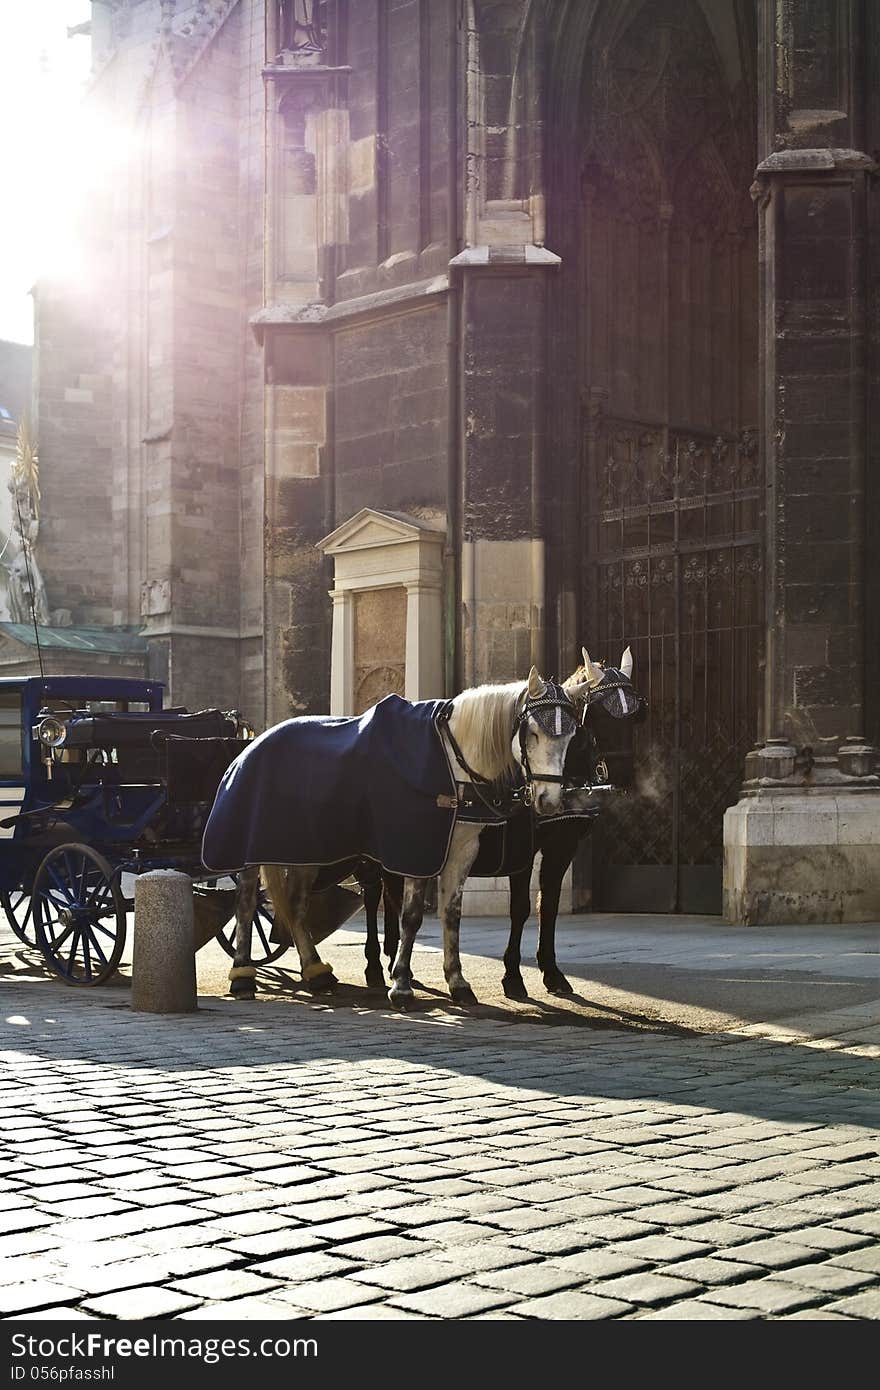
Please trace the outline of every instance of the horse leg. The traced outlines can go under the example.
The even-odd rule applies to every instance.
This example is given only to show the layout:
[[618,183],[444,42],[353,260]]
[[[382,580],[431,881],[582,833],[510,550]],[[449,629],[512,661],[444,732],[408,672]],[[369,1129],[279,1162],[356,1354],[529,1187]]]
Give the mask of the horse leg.
[[425,896],[428,880],[407,878],[404,884],[399,943],[391,971],[392,985],[388,992],[389,1002],[405,1009],[413,1000],[413,982],[411,968],[411,955],[416,936],[423,920]]
[[383,950],[389,962],[393,962],[398,950],[400,939],[400,918],[402,909],[404,882],[402,876],[382,871],[383,895],[383,911],[384,929]]
[[317,867],[265,865],[261,867],[263,881],[272,900],[275,916],[281,928],[295,944],[300,960],[302,979],[311,992],[331,991],[337,983],[330,965],[322,961],[305,923],[313,884],[319,871]]
[[576,820],[553,827],[553,835],[547,837],[543,848],[539,878],[540,889],[538,906],[539,926],[539,941],[537,953],[537,963],[542,972],[544,985],[548,992],[555,995],[569,995],[574,992],[572,986],[558,967],[555,954],[555,932],[561,888],[565,873],[572,862],[577,846],[584,832],[583,828]]
[[530,914],[530,881],[532,868],[531,863],[527,868],[509,876],[510,892],[510,916],[511,926],[508,944],[503,958],[504,970],[502,985],[506,997],[517,1000],[524,1000],[528,998],[527,990],[521,975],[521,943],[524,926]]
[[463,889],[478,850],[481,825],[465,825],[456,826],[447,860],[439,877],[438,890],[438,912],[443,928],[444,973],[451,997],[457,1003],[477,1003],[476,997],[463,975],[459,950],[459,939]]
[[384,988],[385,982],[381,959],[378,930],[378,910],[382,892],[382,883],[381,876],[377,870],[374,878],[367,877],[363,884],[366,925],[365,957],[366,961],[365,980],[369,988]]
[[259,867],[250,867],[241,871],[237,877],[235,901],[235,950],[233,963],[229,972],[229,993],[235,999],[254,1000],[256,991],[256,971],[251,958],[253,922],[257,906],[260,878]]

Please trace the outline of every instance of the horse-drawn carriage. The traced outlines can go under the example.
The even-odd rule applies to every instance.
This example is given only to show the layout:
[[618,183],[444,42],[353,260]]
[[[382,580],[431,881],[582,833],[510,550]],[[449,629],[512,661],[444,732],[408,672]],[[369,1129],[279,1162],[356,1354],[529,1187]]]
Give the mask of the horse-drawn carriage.
[[0,903],[14,932],[25,944],[38,947],[52,971],[71,984],[98,985],[116,970],[125,946],[127,914],[134,904],[123,888],[131,876],[155,868],[177,868],[197,881],[209,878],[200,858],[201,833],[222,773],[253,733],[235,711],[163,709],[163,685],[150,681],[82,676],[51,676],[0,680]]
[[[604,707],[626,723],[643,703],[631,688],[629,651],[620,669],[594,666],[584,651],[584,664],[563,686],[543,680],[533,668],[528,681],[467,691],[451,700],[411,704],[392,695],[357,719],[302,717],[274,727],[257,738],[236,711],[163,709],[163,687],[158,682],[75,676],[0,680],[0,904],[19,939],[40,949],[48,966],[69,984],[98,985],[114,974],[123,954],[133,875],[160,868],[180,869],[193,880],[198,940],[215,936],[234,961],[231,992],[253,997],[254,966],[271,963],[295,943],[304,980],[326,987],[333,974],[314,949],[364,902],[367,912],[367,983],[383,985],[375,918],[380,895],[397,876],[405,923],[389,998],[404,1005],[410,994],[408,961],[430,878],[438,876],[444,935],[456,943],[447,950],[453,997],[471,996],[456,960],[460,890],[469,873],[502,873],[522,880],[528,917],[528,876],[535,852],[560,883],[582,833],[613,786],[599,758],[592,725]],[[501,859],[487,869],[478,861],[479,837],[491,824],[510,823],[517,806],[530,827],[520,864],[512,862],[506,838]],[[567,988],[552,954],[555,906],[542,914],[539,960],[552,993]],[[522,923],[514,923],[504,991],[519,998],[518,953]],[[558,885],[542,877],[543,897],[558,900]],[[324,790],[325,817],[316,815],[317,787]],[[258,887],[261,865],[268,890]],[[488,768],[483,776],[467,758]]]

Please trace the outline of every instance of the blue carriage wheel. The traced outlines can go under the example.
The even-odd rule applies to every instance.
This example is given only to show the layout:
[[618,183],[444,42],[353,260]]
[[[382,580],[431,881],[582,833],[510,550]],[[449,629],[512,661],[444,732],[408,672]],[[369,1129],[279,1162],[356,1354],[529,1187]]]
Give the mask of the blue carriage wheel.
[[[281,957],[289,947],[287,942],[275,943],[270,939],[273,926],[273,913],[271,903],[265,888],[261,884],[259,892],[252,933],[251,952],[251,960],[254,966],[260,967],[273,963]],[[230,957],[235,958],[235,934],[236,924],[234,915],[218,932],[216,938],[223,949]],[[233,874],[229,876],[237,883],[237,875]]]
[[20,887],[16,887],[8,892],[4,891],[0,892],[0,903],[11,928],[22,943],[30,947],[36,947],[36,934],[31,909],[31,895]]
[[87,845],[71,843],[53,848],[41,862],[35,875],[32,893],[32,907],[37,943],[49,967],[68,984],[90,986],[102,984],[115,972],[125,945],[127,904],[121,889],[118,876],[104,857]]

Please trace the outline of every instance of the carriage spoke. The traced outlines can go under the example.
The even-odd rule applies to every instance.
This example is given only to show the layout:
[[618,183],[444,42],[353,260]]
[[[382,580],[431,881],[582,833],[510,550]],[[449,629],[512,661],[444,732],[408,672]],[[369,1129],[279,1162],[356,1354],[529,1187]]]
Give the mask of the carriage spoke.
[[50,864],[48,868],[48,872],[54,884],[56,889],[63,897],[65,905],[73,903],[74,899],[71,895],[70,889],[68,881],[60,876],[54,864]]
[[70,907],[70,900],[60,895],[58,890],[54,890],[50,887],[47,891],[46,896],[46,900],[49,906],[58,914]]
[[102,964],[106,966],[109,961],[103,950],[94,933],[93,925],[87,926],[85,930],[91,943],[92,948],[99,958]]
[[78,926],[73,929],[74,937],[68,957],[68,969],[67,973],[72,976],[74,968],[74,961],[81,936],[81,930]]
[[0,891],[0,902],[8,924],[19,940],[28,946],[35,946],[36,938],[32,918],[32,903],[29,895],[21,886],[7,891]]
[[91,924],[90,923],[92,932],[99,931],[111,939],[115,939],[115,932],[111,929],[105,926],[100,920],[92,919]]
[[[289,942],[285,940],[276,943],[271,940],[271,933],[274,919],[270,901],[264,890],[260,889],[251,920],[251,963],[256,966],[263,966],[271,964],[280,958],[289,948]],[[234,959],[237,924],[234,917],[217,932],[216,939],[225,952]],[[238,876],[234,874],[231,878],[234,885],[238,887]],[[237,914],[240,907],[236,907]]]
[[[53,953],[57,954],[70,935],[75,929],[73,924],[68,924],[61,933],[60,936],[55,936],[54,931],[52,933],[50,943]],[[55,923],[48,923],[50,930],[54,927]]]
[[92,976],[91,961],[89,949],[89,934],[88,927],[84,926],[80,932],[80,940],[82,947],[82,956],[84,972],[87,979],[91,980]]
[[37,942],[49,965],[69,984],[89,986],[103,983],[117,968],[124,949],[126,929],[126,906],[112,867],[99,853],[87,845],[66,844],[48,852],[34,875],[33,910]]
[[81,862],[80,871],[80,882],[77,894],[78,902],[84,902],[86,895],[89,867],[84,857]]
[[255,927],[264,951],[267,956],[271,954],[273,948],[264,930],[262,922],[262,914],[258,906],[254,919],[253,925]]
[[103,915],[102,909],[112,907],[112,885],[106,881],[100,886],[100,890],[95,890],[89,904],[90,911],[98,915]]

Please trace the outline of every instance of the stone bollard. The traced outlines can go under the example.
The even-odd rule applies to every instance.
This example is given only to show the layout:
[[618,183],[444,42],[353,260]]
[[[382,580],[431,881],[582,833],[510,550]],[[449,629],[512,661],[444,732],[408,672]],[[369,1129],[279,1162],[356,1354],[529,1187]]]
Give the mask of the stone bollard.
[[197,1010],[192,881],[188,875],[175,870],[159,869],[138,875],[135,880],[134,939],[132,973],[131,1007],[136,1010],[157,1013],[185,1013]]

